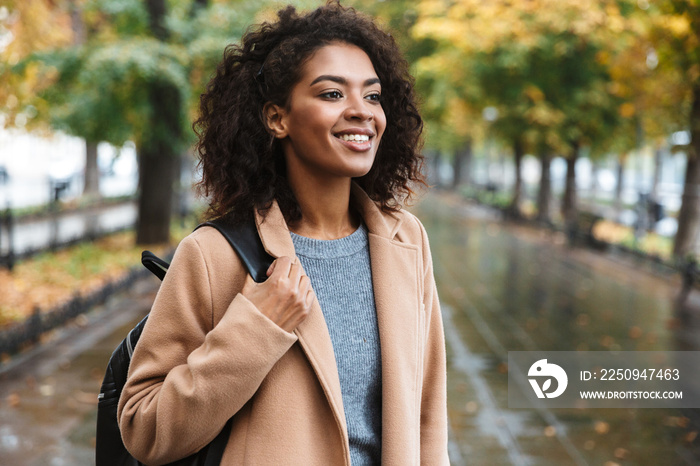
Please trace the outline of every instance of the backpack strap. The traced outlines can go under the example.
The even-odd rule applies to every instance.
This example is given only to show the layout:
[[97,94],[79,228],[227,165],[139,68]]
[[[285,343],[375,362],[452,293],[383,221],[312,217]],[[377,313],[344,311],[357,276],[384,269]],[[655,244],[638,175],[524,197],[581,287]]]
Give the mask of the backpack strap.
[[218,218],[201,224],[195,229],[205,226],[209,226],[217,229],[227,240],[231,246],[236,252],[254,281],[258,283],[264,282],[267,278],[267,271],[269,267],[275,259],[265,250],[256,226],[254,217],[251,217],[246,221],[238,223],[231,223],[226,216]]
[[150,251],[146,250],[142,252],[142,256],[141,261],[144,266],[155,275],[162,281],[166,274],[167,270],[169,266],[169,263],[158,257]]
[[206,447],[207,449],[206,455],[203,466],[220,466],[224,451],[226,449],[227,443],[231,433],[232,428],[233,418],[230,418],[215,439]]

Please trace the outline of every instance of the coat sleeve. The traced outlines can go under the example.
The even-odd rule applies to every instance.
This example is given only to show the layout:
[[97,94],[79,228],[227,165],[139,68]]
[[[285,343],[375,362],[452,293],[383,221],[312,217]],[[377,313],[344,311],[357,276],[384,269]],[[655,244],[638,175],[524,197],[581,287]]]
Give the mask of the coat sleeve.
[[[231,291],[232,300],[213,330],[215,311],[214,292],[211,288],[212,274],[200,244],[193,234],[182,241],[158,293],[143,333],[134,351],[128,378],[119,402],[118,417],[125,446],[136,459],[148,464],[164,464],[191,455],[213,440],[226,422],[252,397],[269,371],[296,341],[296,335],[286,332],[266,317],[242,295]],[[245,274],[244,269],[237,263],[226,268]],[[231,261],[238,261],[230,247]],[[239,276],[237,283],[244,283]]]
[[421,228],[423,260],[423,303],[427,318],[426,326],[427,330],[423,363],[423,381],[421,401],[420,438],[421,465],[449,465],[448,450],[448,427],[446,397],[446,361],[444,332],[439,300],[433,272],[433,264],[427,235],[423,226],[418,222]]

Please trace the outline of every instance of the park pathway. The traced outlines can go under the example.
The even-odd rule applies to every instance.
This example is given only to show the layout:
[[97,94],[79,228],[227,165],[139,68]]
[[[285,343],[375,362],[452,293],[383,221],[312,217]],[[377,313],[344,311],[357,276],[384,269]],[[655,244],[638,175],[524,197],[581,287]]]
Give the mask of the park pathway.
[[667,409],[508,409],[507,351],[696,350],[700,328],[680,327],[673,317],[673,298],[679,287],[677,278],[630,258],[569,247],[561,233],[504,223],[494,212],[447,195],[426,197],[414,210],[424,223],[430,238],[438,290],[442,306],[448,354],[448,404],[450,423],[450,453],[453,465],[685,465],[700,464],[700,459],[693,447],[698,428],[693,413]]

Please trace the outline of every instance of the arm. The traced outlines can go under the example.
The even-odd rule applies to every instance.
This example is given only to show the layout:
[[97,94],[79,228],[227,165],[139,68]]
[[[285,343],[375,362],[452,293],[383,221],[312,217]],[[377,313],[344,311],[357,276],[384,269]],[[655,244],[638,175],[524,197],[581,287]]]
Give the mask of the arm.
[[425,345],[423,364],[423,379],[421,409],[421,465],[444,465],[449,464],[447,449],[448,436],[447,425],[448,427],[446,400],[446,362],[444,332],[439,301],[433,273],[433,265],[427,235],[423,227],[419,222],[422,238],[423,264],[423,304],[425,308],[426,327],[427,331]]
[[228,263],[224,270],[217,269],[217,274],[236,274],[229,283],[234,290],[229,292],[234,296],[217,325],[212,329],[214,317],[223,311],[216,309],[220,290],[212,290],[212,275],[200,245],[191,235],[181,243],[154,303],[147,325],[134,353],[127,382],[119,402],[118,415],[124,444],[136,458],[146,463],[166,463],[192,454],[212,440],[224,425],[253,395],[271,368],[296,341],[296,336],[284,330],[267,318],[246,298],[235,290],[240,290],[245,273],[232,250],[225,245],[216,253],[230,260],[221,260],[217,265]]

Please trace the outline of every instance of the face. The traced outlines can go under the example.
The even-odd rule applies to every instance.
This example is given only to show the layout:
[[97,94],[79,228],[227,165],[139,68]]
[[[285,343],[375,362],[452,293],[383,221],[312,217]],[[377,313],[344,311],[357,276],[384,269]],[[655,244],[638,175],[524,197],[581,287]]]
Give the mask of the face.
[[289,177],[311,181],[312,177],[320,177],[325,180],[333,178],[350,178],[364,176],[372,166],[387,122],[381,104],[381,86],[371,61],[365,52],[356,46],[338,43],[325,46],[315,52],[305,64],[299,82],[293,87],[286,107],[268,106],[266,112],[269,126],[283,146]]

